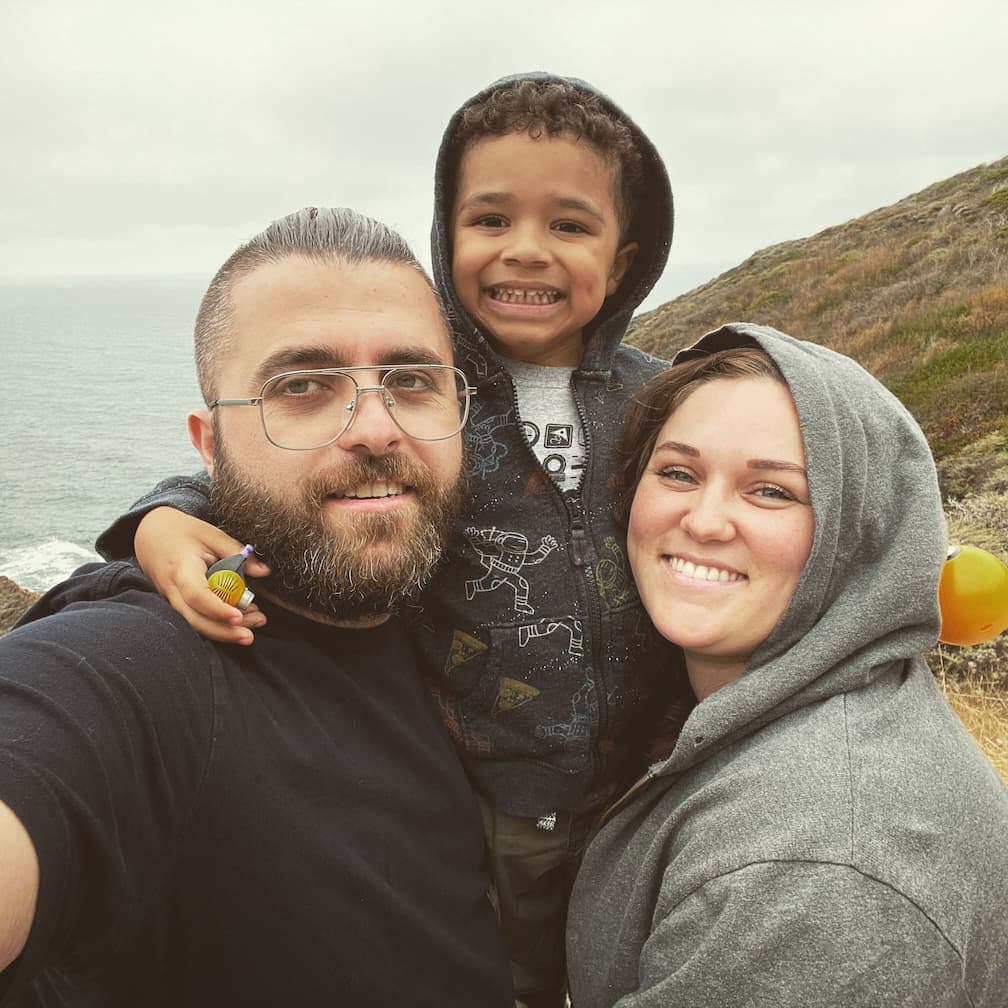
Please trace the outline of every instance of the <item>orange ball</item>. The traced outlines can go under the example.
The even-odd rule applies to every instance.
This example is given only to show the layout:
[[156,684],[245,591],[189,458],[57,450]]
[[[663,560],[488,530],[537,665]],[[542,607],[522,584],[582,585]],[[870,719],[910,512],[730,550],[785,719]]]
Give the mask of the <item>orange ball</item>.
[[939,594],[942,622],[939,640],[944,643],[965,647],[991,641],[1008,628],[1008,567],[999,558],[984,550],[969,546],[953,546],[943,567],[939,587]]

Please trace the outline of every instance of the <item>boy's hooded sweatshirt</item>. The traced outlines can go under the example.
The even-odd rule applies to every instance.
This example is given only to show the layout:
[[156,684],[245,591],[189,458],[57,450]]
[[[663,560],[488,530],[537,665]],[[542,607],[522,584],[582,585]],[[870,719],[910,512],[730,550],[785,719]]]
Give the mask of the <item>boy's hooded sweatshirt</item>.
[[615,767],[642,730],[641,715],[654,704],[656,684],[669,682],[672,650],[658,642],[641,607],[626,560],[624,534],[613,524],[610,482],[625,405],[645,380],[668,366],[622,343],[629,321],[664,269],[672,236],[672,196],[665,168],[653,145],[624,113],[603,97],[606,106],[631,128],[644,162],[644,182],[629,233],[641,246],[627,277],[584,330],[584,355],[570,382],[587,441],[588,459],[578,492],[562,494],[535,457],[523,433],[511,374],[460,302],[452,280],[451,215],[461,152],[454,140],[466,107],[526,76],[548,81],[549,74],[528,74],[499,81],[467,102],[449,122],[437,157],[432,252],[433,272],[453,325],[457,362],[478,389],[466,434],[472,498],[433,584],[425,591],[418,637],[426,666],[436,675],[449,726],[467,755],[467,766],[478,786],[499,808],[516,815],[542,816],[559,809],[570,809],[607,768]]
[[[572,808],[608,773],[614,771],[645,732],[644,723],[660,713],[657,694],[666,692],[677,653],[658,639],[640,605],[626,561],[625,536],[613,523],[609,482],[625,405],[644,381],[668,365],[621,342],[632,316],[664,270],[672,237],[673,209],[669,179],[655,147],[633,122],[607,98],[599,97],[632,131],[643,157],[644,180],[629,236],[641,246],[626,278],[584,331],[585,354],[570,383],[587,439],[588,459],[578,492],[562,494],[537,460],[522,431],[512,378],[486,337],[466,314],[453,286],[450,223],[460,151],[453,139],[466,106],[524,77],[554,79],[552,74],[534,73],[500,80],[467,102],[449,121],[436,162],[432,258],[435,283],[445,302],[453,330],[456,362],[477,389],[466,432],[471,495],[436,575],[411,614],[419,655],[473,780],[494,805],[509,814],[541,817]],[[205,479],[177,479],[164,482],[102,536],[97,547],[105,555],[130,555],[137,518],[161,503],[210,519]]]
[[789,608],[739,678],[695,706],[671,755],[629,792],[589,845],[569,908],[568,959],[573,1000],[581,1008],[687,1005],[991,1007],[1008,1004],[1008,792],[942,696],[920,654],[934,646],[939,626],[937,587],[947,541],[934,464],[920,429],[900,403],[852,360],[762,327],[741,325],[711,333],[696,346],[706,351],[755,341],[775,360],[790,387],[801,422],[816,529],[811,552]]

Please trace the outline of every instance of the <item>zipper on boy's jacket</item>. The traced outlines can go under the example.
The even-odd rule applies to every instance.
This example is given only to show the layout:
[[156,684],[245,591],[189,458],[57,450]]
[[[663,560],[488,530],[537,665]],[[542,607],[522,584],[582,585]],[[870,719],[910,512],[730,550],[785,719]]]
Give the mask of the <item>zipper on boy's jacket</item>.
[[582,519],[578,515],[570,524],[572,553],[574,562],[578,567],[585,567],[591,564],[590,552],[590,546]]
[[[579,569],[584,570],[588,590],[585,594],[586,609],[585,616],[589,623],[593,645],[587,670],[596,683],[596,727],[599,739],[608,731],[609,716],[605,675],[603,671],[603,658],[602,605],[597,586],[595,564],[598,559],[593,542],[586,529],[580,494],[576,497],[564,497],[570,517],[572,556]],[[594,476],[594,468],[597,463],[597,451],[594,445],[579,383],[580,370],[575,370],[570,379],[571,396],[578,414],[585,441],[586,465],[582,478],[582,486],[590,486]],[[597,745],[592,747],[591,757],[594,775],[599,772],[599,751]]]
[[[587,634],[592,643],[591,651],[584,659],[585,672],[596,684],[596,725],[597,737],[602,738],[608,730],[609,713],[603,662],[603,637],[601,603],[597,589],[595,563],[597,559],[593,542],[586,528],[580,497],[564,493],[563,498],[569,517],[570,543],[571,558],[579,570],[583,571],[586,589],[582,595],[585,608],[583,614],[588,630]],[[593,746],[590,754],[593,776],[599,772],[599,751],[597,746]]]

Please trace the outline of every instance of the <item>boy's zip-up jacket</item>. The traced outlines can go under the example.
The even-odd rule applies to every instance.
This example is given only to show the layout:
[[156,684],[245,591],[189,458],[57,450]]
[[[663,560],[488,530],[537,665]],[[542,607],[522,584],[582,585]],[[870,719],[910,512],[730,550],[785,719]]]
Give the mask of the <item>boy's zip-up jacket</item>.
[[435,283],[444,296],[453,328],[457,362],[478,390],[465,434],[472,498],[432,585],[425,592],[416,636],[425,664],[437,685],[450,729],[461,744],[471,777],[496,806],[514,815],[540,816],[576,805],[644,734],[643,720],[655,713],[654,700],[672,677],[673,651],[658,639],[640,605],[627,562],[624,533],[613,523],[610,479],[626,404],[643,383],[669,365],[622,343],[630,318],[664,270],[672,235],[672,196],[665,168],[653,145],[624,113],[603,99],[629,126],[643,155],[645,178],[630,237],[641,246],[624,282],[584,331],[585,355],[571,378],[573,396],[587,439],[588,459],[578,491],[563,494],[538,462],[521,429],[513,380],[485,334],[472,322],[455,292],[451,274],[450,220],[461,151],[452,141],[467,105],[521,78],[500,80],[462,106],[449,123],[437,158],[432,253]]

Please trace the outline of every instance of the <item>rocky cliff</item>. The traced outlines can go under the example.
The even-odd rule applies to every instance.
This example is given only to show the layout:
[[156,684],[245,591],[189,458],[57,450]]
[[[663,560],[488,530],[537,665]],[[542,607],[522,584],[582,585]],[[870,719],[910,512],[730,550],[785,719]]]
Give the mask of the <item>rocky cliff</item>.
[[0,576],[0,634],[6,633],[20,617],[23,612],[39,597],[38,593],[32,592],[22,588],[8,578]]

